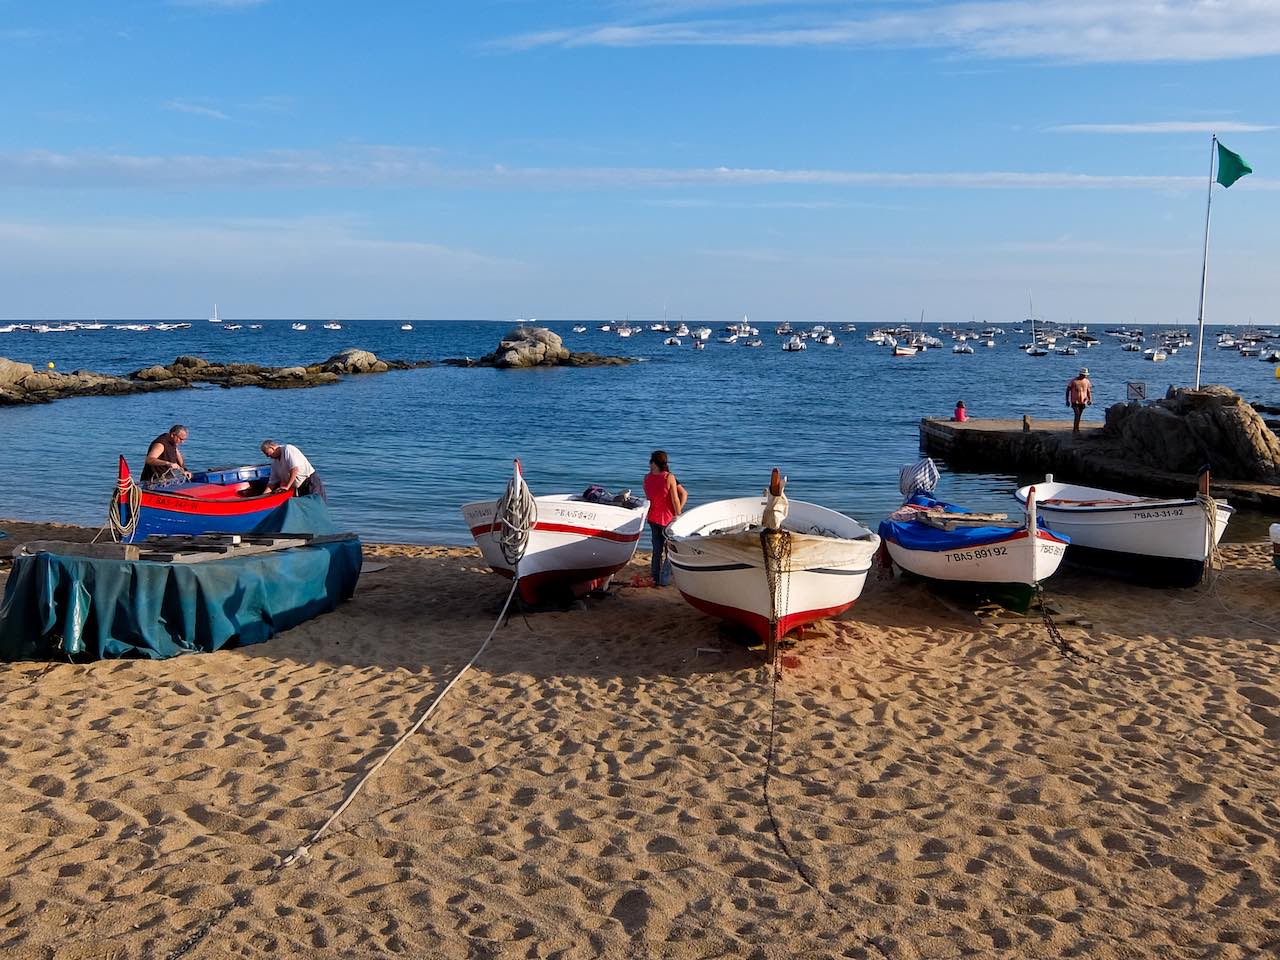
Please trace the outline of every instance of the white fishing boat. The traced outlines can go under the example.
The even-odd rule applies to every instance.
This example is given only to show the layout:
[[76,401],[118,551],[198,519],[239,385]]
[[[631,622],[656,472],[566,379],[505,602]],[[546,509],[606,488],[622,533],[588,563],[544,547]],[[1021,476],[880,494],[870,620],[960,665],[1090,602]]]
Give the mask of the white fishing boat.
[[757,337],[742,341],[743,345],[749,348],[762,348],[764,345],[764,341]]
[[413,329],[412,324],[406,323],[400,325],[399,329],[402,331],[412,331]]
[[1157,348],[1149,348],[1143,352],[1145,359],[1155,362],[1162,362],[1167,360],[1167,354],[1163,349]]
[[984,342],[984,346],[988,348],[993,348],[997,345],[994,339],[988,339]]
[[[1034,486],[1039,495],[1038,510],[1047,527],[1070,538],[1068,559],[1101,565],[1139,580],[1173,586],[1192,586],[1200,580],[1207,555],[1220,540],[1234,511],[1225,501],[1207,497],[1208,477],[1201,475],[1202,497],[1178,498],[1144,497],[1091,487],[1054,482],[1051,474]],[[1025,505],[1031,486],[1020,487],[1014,496]]]
[[966,342],[962,342],[954,345],[951,351],[955,354],[974,354],[975,352],[973,347]]
[[797,335],[792,335],[789,339],[784,342],[782,349],[786,352],[793,352],[804,351],[807,347],[806,343]]
[[323,329],[330,330],[342,330],[342,325],[336,321],[332,321],[323,324]]
[[682,342],[681,338],[675,336],[671,336],[664,339],[664,345],[673,346],[681,346]]
[[693,509],[676,518],[668,528],[668,552],[672,563],[674,583],[688,602],[700,611],[747,626],[765,643],[771,660],[778,642],[791,631],[812,622],[837,615],[850,607],[859,597],[881,538],[870,529],[838,512],[810,503],[786,500],[783,481],[775,469],[765,495],[717,501]]
[[579,324],[572,327],[572,332],[580,334],[587,332],[587,326]]
[[222,329],[229,331],[233,331],[242,329],[242,325],[233,323],[224,325]]
[[892,348],[891,352],[894,357],[911,357],[916,355],[918,351],[917,346],[909,345],[895,344]]
[[208,322],[215,323],[221,323],[222,321],[219,315],[217,304],[215,303],[213,307],[213,311],[211,317],[208,318]]
[[692,330],[691,335],[696,341],[706,342],[712,335],[712,330],[708,327],[702,326]]
[[[558,596],[575,595],[606,587],[611,577],[632,559],[644,527],[649,502],[625,497],[619,503],[595,502],[570,493],[532,497],[535,506],[523,555],[515,565],[508,560],[502,548],[503,523],[498,515],[500,500],[477,501],[462,506],[462,515],[486,563],[498,574],[509,579],[518,574],[520,595],[526,602],[535,603]],[[524,484],[518,460],[515,466],[517,483]]]
[[690,334],[689,328],[685,323],[681,322],[674,331],[674,335],[678,337],[688,337]]
[[300,322],[295,322],[291,324],[291,330],[298,331],[303,331],[307,330],[307,324]]
[[728,344],[736,343],[738,339],[738,335],[736,334],[731,334],[717,338],[718,342]]
[[1141,352],[1143,347],[1137,342],[1130,341],[1123,344],[1121,350],[1128,352]]
[[929,492],[914,492],[901,508],[880,524],[879,532],[893,561],[903,570],[935,582],[968,585],[998,596],[1010,607],[1026,610],[1039,582],[1055,574],[1061,563],[1070,540],[1038,524],[1035,488],[1031,488],[1022,519],[1012,520],[1005,514],[980,514],[934,499]]

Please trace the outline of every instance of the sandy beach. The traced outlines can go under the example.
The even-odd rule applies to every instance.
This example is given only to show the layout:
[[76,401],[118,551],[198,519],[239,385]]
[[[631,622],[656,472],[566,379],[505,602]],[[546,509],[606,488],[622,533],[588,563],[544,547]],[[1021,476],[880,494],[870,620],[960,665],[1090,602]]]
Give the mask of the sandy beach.
[[[514,615],[432,718],[371,781],[330,832],[294,862],[281,866],[484,641],[508,590],[468,548],[367,545],[366,571],[350,604],[260,645],[159,662],[25,663],[0,665],[0,823],[0,953],[11,958],[209,958],[234,956],[519,958],[656,957],[1255,957],[1280,953],[1280,579],[1264,544],[1225,546],[1226,566],[1212,590],[1154,591],[1065,570],[1047,584],[1066,639],[1082,656],[1064,656],[1035,617],[984,620],[905,579],[873,581],[848,615],[811,631],[785,651],[776,690],[759,654],[737,645],[672,591],[624,587],[579,609]],[[3,554],[25,539],[86,537],[91,531],[4,521]],[[617,583],[648,570],[641,554]]]

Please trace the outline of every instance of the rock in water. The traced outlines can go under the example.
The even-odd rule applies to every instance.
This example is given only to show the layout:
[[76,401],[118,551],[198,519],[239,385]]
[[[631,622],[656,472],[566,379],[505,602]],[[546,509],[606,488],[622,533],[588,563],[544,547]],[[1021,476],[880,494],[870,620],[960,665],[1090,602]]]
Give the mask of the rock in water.
[[374,354],[366,350],[355,348],[348,348],[332,356],[327,360],[318,365],[321,372],[326,372],[338,374],[353,374],[386,372],[389,368],[387,363],[381,360]]
[[504,336],[492,357],[494,366],[501,368],[516,368],[546,365],[557,365],[569,359],[571,353],[564,346],[560,336],[546,328],[519,326],[511,330]]
[[25,378],[34,373],[34,367],[30,364],[13,361],[6,358],[0,357],[0,388],[11,388],[17,385]]
[[1105,438],[1119,442],[1127,456],[1152,467],[1173,472],[1194,473],[1206,463],[1220,479],[1274,482],[1280,475],[1280,441],[1254,409],[1226,386],[1212,385],[1199,389],[1171,388],[1164,399],[1145,405],[1138,401],[1114,405],[1106,410]]

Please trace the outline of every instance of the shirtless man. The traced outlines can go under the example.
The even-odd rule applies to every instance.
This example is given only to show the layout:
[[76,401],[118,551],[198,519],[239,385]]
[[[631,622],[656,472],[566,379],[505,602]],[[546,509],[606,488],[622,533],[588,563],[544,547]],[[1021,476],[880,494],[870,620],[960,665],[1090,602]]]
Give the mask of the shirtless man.
[[1069,382],[1066,388],[1066,404],[1074,410],[1074,418],[1073,435],[1079,436],[1081,420],[1085,407],[1092,404],[1093,400],[1092,384],[1088,377],[1088,367],[1080,369],[1079,374]]
[[183,424],[175,424],[165,433],[154,439],[148,449],[142,476],[142,482],[148,482],[160,479],[172,470],[176,469],[190,479],[191,473],[185,469],[185,461],[179,446],[188,439],[188,430]]

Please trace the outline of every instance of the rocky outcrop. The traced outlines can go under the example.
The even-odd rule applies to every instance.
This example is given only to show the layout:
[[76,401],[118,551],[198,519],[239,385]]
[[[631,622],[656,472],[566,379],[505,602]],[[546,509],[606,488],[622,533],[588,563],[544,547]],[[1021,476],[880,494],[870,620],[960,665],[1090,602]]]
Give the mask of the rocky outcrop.
[[1192,473],[1209,464],[1215,476],[1230,480],[1275,482],[1280,476],[1280,442],[1256,410],[1226,386],[1212,385],[1199,389],[1171,388],[1164,399],[1146,404],[1137,401],[1114,405],[1107,410],[1103,438],[1109,445],[1123,449],[1129,458],[1150,467],[1181,473]]
[[624,365],[635,362],[629,358],[583,353],[574,354],[564,347],[561,337],[547,328],[520,326],[514,328],[503,337],[495,351],[478,359],[462,358],[444,360],[445,364],[455,366],[477,366],[512,369],[553,366],[591,366]]
[[331,357],[318,366],[321,371],[338,374],[358,374],[387,372],[391,367],[389,363],[380,359],[371,352],[355,348],[349,348]]
[[186,388],[199,383],[215,384],[224,387],[254,386],[269,389],[304,388],[336,383],[342,375],[385,372],[430,366],[428,361],[389,361],[380,359],[368,351],[349,348],[320,363],[308,366],[270,367],[247,363],[218,364],[194,356],[179,356],[172,364],[148,366],[120,378],[81,370],[68,374],[35,370],[31,365],[0,358],[0,405],[43,403],[67,397],[127,394]]

